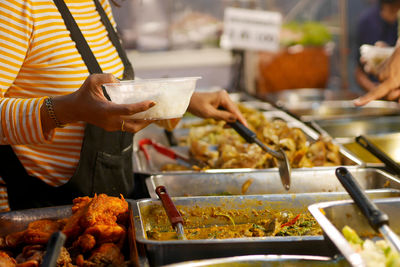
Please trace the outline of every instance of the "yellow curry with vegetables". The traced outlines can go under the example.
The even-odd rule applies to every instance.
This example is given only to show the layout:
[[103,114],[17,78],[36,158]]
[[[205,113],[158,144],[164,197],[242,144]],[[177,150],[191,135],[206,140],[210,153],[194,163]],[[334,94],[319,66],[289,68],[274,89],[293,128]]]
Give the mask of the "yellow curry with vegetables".
[[[288,211],[279,211],[267,209],[258,210],[254,209],[250,210],[240,210],[236,209],[232,210],[219,207],[212,207],[202,208],[196,207],[187,211],[179,210],[184,220],[184,231],[187,239],[191,240],[198,239],[216,239],[239,238],[256,237],[279,236],[292,236],[321,235],[322,231],[315,219],[307,211],[299,213]],[[166,216],[162,209],[152,214],[154,216],[151,228],[146,231],[147,238],[155,240],[172,240],[177,239],[176,232],[172,229]]]

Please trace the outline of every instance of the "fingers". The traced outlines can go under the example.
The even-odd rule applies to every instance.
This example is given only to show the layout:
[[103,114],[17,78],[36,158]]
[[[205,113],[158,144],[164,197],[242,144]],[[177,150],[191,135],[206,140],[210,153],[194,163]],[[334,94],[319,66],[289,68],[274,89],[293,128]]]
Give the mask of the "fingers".
[[192,97],[189,106],[189,111],[193,114],[200,117],[207,118],[213,118],[217,120],[224,120],[229,122],[233,122],[237,120],[241,121],[244,125],[248,125],[245,119],[234,102],[230,98],[228,93],[224,90],[218,90],[220,91],[208,92],[195,92]]
[[93,91],[97,92],[101,92],[103,91],[101,87],[103,84],[112,83],[118,83],[119,81],[114,75],[107,73],[103,73],[105,74],[93,74],[88,77],[85,81],[83,85],[83,87],[88,87],[92,89]]
[[135,133],[136,133],[149,125],[154,121],[148,120],[129,120],[129,119],[124,121],[124,128],[123,130],[128,132]]
[[232,122],[236,121],[236,117],[231,113],[229,111],[221,110],[220,110],[213,108],[213,109],[209,111],[206,117],[208,117],[213,118],[217,120],[223,120],[228,122]]
[[74,93],[77,97],[77,101],[81,101],[82,103],[86,104],[93,101],[95,102],[100,101],[108,101],[104,95],[101,85],[108,83],[115,83],[120,82],[111,74],[93,74],[88,76],[85,81],[82,85],[79,90]]
[[104,73],[100,74],[93,74],[88,77],[88,79],[90,83],[98,86],[102,85],[106,83],[118,83],[119,81],[115,76],[109,73]]
[[[224,120],[232,122],[235,121],[236,119],[238,120],[243,124],[246,126],[247,126],[247,122],[243,115],[239,110],[235,103],[231,100],[227,92],[224,89],[223,94],[223,101],[221,101],[221,106],[225,109],[224,113],[225,114],[220,114],[224,116],[229,116],[229,120],[227,119]],[[228,111],[228,114],[226,114],[225,115],[226,111]],[[232,118],[232,113],[235,116],[233,117]]]
[[386,42],[382,41],[376,41],[374,45],[378,47],[388,47],[388,44]]
[[387,95],[386,99],[391,101],[398,100],[400,96],[400,89],[398,89],[400,88],[396,89],[392,91]]
[[155,121],[151,120],[138,120],[126,118],[119,118],[115,117],[114,120],[113,120],[109,122],[105,125],[101,126],[103,128],[107,131],[118,131],[135,133],[146,127],[153,122]]
[[396,86],[391,79],[388,79],[380,84],[376,89],[354,100],[353,103],[357,106],[361,106],[366,104],[373,100],[380,99],[385,96],[392,90],[397,87]]

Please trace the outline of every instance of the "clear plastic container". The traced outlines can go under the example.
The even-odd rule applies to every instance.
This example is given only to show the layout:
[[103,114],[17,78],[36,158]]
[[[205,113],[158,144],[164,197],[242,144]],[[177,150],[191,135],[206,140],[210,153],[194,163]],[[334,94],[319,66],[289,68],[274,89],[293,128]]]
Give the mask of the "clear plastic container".
[[195,89],[197,80],[202,77],[182,77],[180,78],[148,79],[146,79],[123,81],[116,83],[103,84],[112,101],[118,104],[130,104],[150,100],[156,102],[156,105],[145,111],[129,116],[129,118],[134,119],[163,120],[164,119],[179,118],[183,116],[189,104],[192,95]]
[[382,47],[371,45],[365,44],[360,47],[360,52],[362,60],[365,62],[366,66],[365,65],[366,70],[370,72],[375,73],[377,72],[380,65],[382,63],[388,58],[391,56],[395,49],[394,47]]

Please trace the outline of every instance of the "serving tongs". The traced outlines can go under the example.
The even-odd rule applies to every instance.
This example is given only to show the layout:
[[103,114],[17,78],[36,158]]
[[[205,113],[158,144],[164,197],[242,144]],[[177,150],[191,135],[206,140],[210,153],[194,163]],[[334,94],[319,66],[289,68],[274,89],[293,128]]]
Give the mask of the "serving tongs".
[[176,232],[179,240],[187,240],[187,239],[184,232],[183,223],[183,219],[172,200],[171,199],[165,187],[165,186],[160,185],[162,186],[158,186],[155,190],[156,193],[159,197],[162,203],[168,217],[172,226]]
[[236,121],[232,123],[228,123],[233,129],[249,143],[255,143],[259,146],[266,152],[270,154],[278,160],[278,168],[281,180],[283,185],[286,190],[290,190],[291,174],[291,168],[289,160],[285,152],[281,148],[277,151],[270,148],[263,143],[258,139],[256,134],[240,122]]
[[[178,164],[197,170],[199,168],[203,168],[207,166],[207,164],[199,160],[190,157],[176,151],[172,149],[162,145],[159,143],[147,138],[143,138],[145,139],[142,139],[138,142],[139,148],[143,152],[146,159],[150,164],[151,162],[150,155],[148,151],[145,146],[147,145],[151,145],[156,151],[163,155],[175,160]],[[196,165],[198,168],[195,167]]]
[[356,142],[376,157],[384,163],[387,168],[396,174],[400,175],[400,165],[396,162],[388,155],[383,151],[371,142],[365,137],[361,135],[355,138]]
[[56,232],[51,235],[46,248],[46,252],[43,257],[43,260],[41,266],[44,267],[56,267],[57,265],[57,261],[61,251],[63,245],[64,245],[66,238],[65,234],[62,234],[64,233],[57,231],[59,232]]
[[367,219],[372,228],[376,231],[381,233],[384,238],[386,239],[389,244],[395,251],[400,252],[400,240],[398,236],[393,232],[389,226],[389,218],[387,214],[379,210],[377,206],[369,199],[359,184],[352,175],[345,167],[340,167],[336,169],[335,173],[337,177],[343,186],[350,195],[363,214]]

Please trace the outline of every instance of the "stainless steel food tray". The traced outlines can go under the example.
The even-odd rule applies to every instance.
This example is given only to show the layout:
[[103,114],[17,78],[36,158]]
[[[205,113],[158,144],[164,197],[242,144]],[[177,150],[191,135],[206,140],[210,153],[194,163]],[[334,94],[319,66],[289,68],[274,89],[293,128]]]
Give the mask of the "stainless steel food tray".
[[266,267],[283,267],[287,266],[306,267],[311,267],[315,266],[322,267],[345,267],[350,266],[345,259],[333,259],[329,257],[317,256],[295,255],[249,255],[247,256],[240,256],[216,259],[201,260],[178,263],[165,266],[166,267],[223,267],[242,266],[257,267],[261,266]]
[[391,133],[396,133],[400,132],[400,116],[379,116],[381,117],[363,118],[347,118],[334,120],[316,121],[314,122],[328,133],[332,137],[336,139],[341,138],[353,138],[359,135],[379,135]]
[[[175,162],[171,159],[156,152],[149,147],[149,151],[151,159],[151,163],[147,162],[142,152],[139,151],[138,142],[144,138],[149,138],[164,145],[168,146],[168,140],[164,132],[164,130],[156,125],[151,125],[135,134],[134,144],[133,161],[134,169],[137,173],[146,174],[178,173],[192,173],[195,171],[170,171],[162,172],[161,167],[166,164]],[[306,135],[309,141],[314,141],[319,138],[320,134],[304,124],[304,123],[284,112],[279,110],[263,111],[264,116],[269,119],[281,119],[287,122],[290,127],[296,127],[301,129]],[[342,165],[360,165],[364,163],[349,152],[339,143],[334,140],[332,141],[340,147],[341,154],[345,163]],[[212,169],[204,171],[212,173],[217,172],[246,172],[257,171],[254,169]],[[188,135],[189,129],[183,128],[179,126],[174,130],[174,134],[177,139],[182,138]],[[178,150],[177,151],[188,155],[188,147],[182,146],[176,146],[171,148]],[[188,120],[182,120],[180,124],[188,123],[190,119]],[[277,168],[264,169],[267,170],[273,170],[277,171]]]
[[[361,213],[357,206],[353,202],[352,200],[345,201],[337,201],[315,204],[310,206],[309,210],[319,223],[325,234],[330,239],[353,266],[363,266],[357,263],[358,258],[353,258],[354,251],[341,233],[342,228],[347,225],[354,229],[360,236],[365,236],[370,237],[376,235],[376,233],[370,226],[366,218]],[[381,199],[373,200],[380,210],[388,214],[389,218],[390,226],[396,233],[400,234],[400,224],[396,222],[400,221],[400,198],[389,198],[387,199]]]
[[[264,254],[290,254],[330,256],[335,254],[336,250],[324,242],[323,236],[301,236],[250,238],[198,240],[182,240],[164,241],[148,240],[145,232],[153,227],[152,226],[161,223],[152,216],[147,216],[150,211],[163,210],[160,200],[142,199],[134,202],[132,206],[137,241],[145,250],[151,266],[156,266],[183,261],[245,255]],[[245,209],[249,216],[247,221],[254,217],[252,210],[259,210],[267,208],[278,210],[289,210],[297,213],[306,211],[309,205],[318,202],[343,199],[348,198],[348,194],[340,191],[335,193],[319,193],[272,195],[234,196],[220,196],[173,198],[174,202],[181,211],[195,206],[202,207],[209,207],[222,206],[231,209]],[[371,198],[395,196],[399,194],[389,190],[384,190],[368,194]],[[228,222],[218,216],[208,223],[224,225]],[[205,219],[191,217],[191,220],[203,221]],[[146,218],[154,219],[149,222]]]
[[321,120],[329,120],[334,119],[363,117],[380,116],[400,114],[400,106],[397,102],[381,101],[380,100],[372,101],[364,106],[358,107],[354,105],[353,101],[345,100],[336,100],[332,101],[328,101],[314,102],[316,101],[300,102],[300,101],[283,106],[291,113],[295,114],[304,121]]
[[[391,134],[374,135],[364,136],[370,141],[387,154],[396,162],[400,163],[400,155],[398,152],[398,148],[400,145],[400,133],[393,133]],[[382,162],[367,150],[357,143],[354,138],[338,138],[337,141],[341,143],[348,151],[365,163],[366,166],[372,166],[376,167],[385,165]]]
[[[146,186],[151,197],[156,199],[155,188],[160,185],[164,185],[168,189],[168,193],[173,197],[192,196],[229,195],[279,194],[290,193],[334,192],[344,192],[345,190],[336,177],[335,172],[335,168],[325,167],[308,169],[304,168],[300,169],[293,169],[291,177],[291,186],[289,191],[286,191],[281,184],[279,173],[275,171],[258,171],[243,173],[234,172],[232,173],[201,173],[179,174],[168,174],[152,175],[146,179]],[[392,175],[378,169],[372,168],[348,167],[348,170],[352,173],[363,189],[368,190],[380,189],[385,188],[400,189],[400,180]],[[249,184],[248,188],[243,188]]]

